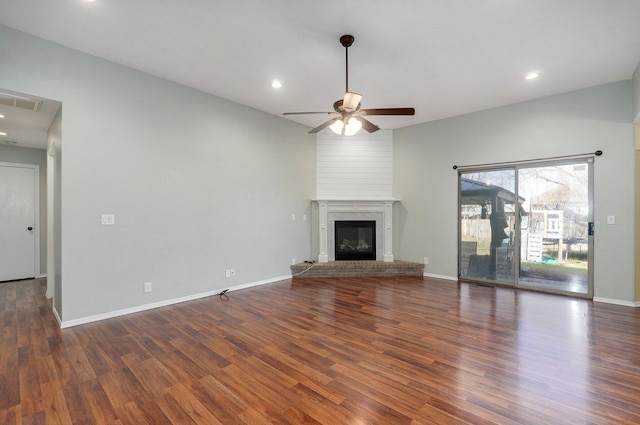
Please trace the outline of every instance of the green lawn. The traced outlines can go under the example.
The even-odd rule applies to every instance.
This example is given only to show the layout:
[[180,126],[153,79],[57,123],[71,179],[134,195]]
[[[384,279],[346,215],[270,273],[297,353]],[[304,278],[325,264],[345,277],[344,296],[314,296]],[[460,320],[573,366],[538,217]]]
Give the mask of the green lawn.
[[574,264],[572,261],[571,265],[565,264],[551,264],[527,262],[521,262],[521,269],[524,275],[530,277],[550,280],[563,281],[570,280],[571,277],[578,277],[586,279],[587,275],[587,267],[586,262],[578,262],[581,264]]

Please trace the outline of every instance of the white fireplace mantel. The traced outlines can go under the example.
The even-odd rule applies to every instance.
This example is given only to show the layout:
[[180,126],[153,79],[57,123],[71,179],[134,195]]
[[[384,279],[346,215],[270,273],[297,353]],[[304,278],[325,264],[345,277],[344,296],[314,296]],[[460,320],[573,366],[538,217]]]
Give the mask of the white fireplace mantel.
[[335,227],[335,220],[376,220],[376,261],[394,262],[393,245],[393,203],[400,201],[396,199],[370,199],[348,200],[315,199],[318,205],[319,217],[319,248],[318,263],[324,263],[335,260],[335,249],[333,244]]

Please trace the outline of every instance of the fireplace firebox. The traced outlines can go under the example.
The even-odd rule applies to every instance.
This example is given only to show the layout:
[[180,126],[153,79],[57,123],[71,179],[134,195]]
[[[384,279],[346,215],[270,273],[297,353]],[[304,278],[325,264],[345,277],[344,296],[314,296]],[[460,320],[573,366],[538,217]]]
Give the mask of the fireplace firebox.
[[335,221],[335,261],[361,260],[376,260],[376,221]]

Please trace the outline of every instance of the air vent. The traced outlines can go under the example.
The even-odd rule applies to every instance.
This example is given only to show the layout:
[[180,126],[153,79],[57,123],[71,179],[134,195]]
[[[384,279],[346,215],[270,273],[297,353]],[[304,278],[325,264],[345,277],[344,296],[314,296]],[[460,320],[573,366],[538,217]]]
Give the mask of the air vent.
[[19,108],[37,112],[39,111],[42,105],[42,101],[25,97],[12,95],[10,94],[0,92],[0,105]]

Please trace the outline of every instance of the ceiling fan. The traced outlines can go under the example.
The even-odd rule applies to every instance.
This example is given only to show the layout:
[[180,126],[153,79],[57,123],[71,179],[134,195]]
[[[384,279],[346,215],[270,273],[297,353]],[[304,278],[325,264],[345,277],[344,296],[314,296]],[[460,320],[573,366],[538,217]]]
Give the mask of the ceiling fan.
[[329,126],[331,130],[338,134],[350,136],[355,134],[362,128],[371,133],[379,130],[380,128],[365,118],[365,116],[384,115],[415,115],[415,108],[392,108],[360,109],[361,103],[362,95],[357,93],[349,92],[348,79],[348,48],[354,43],[354,37],[351,35],[344,35],[340,37],[340,43],[345,47],[346,67],[346,88],[344,98],[334,102],[333,107],[334,111],[328,112],[287,112],[282,115],[319,114],[330,114],[337,115],[317,127],[312,129],[309,133],[316,133]]

